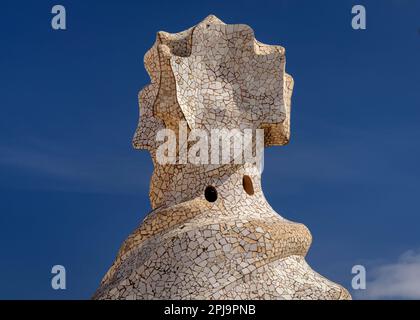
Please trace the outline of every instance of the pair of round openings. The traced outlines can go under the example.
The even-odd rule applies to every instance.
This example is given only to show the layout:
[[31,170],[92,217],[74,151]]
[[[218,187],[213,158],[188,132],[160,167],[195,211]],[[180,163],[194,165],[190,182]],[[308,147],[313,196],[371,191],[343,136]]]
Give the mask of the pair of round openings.
[[[204,193],[205,195],[206,200],[210,202],[214,202],[218,199],[218,194],[216,188],[212,186],[207,186]],[[251,179],[248,175],[244,175],[243,178],[242,184],[245,191],[248,195],[253,195],[254,191],[253,184]]]

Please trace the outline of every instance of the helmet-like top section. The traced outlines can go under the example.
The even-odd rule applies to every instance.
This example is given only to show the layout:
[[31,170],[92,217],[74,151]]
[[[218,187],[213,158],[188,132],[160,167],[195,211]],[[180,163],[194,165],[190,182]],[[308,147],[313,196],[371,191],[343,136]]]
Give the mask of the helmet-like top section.
[[255,129],[264,128],[264,146],[288,144],[290,136],[290,103],[293,87],[293,78],[285,72],[285,49],[280,46],[262,44],[255,39],[254,32],[249,26],[242,24],[226,24],[211,14],[197,25],[185,31],[177,33],[158,32],[155,44],[145,55],[144,62],[152,82],[139,93],[140,121],[133,140],[134,148],[155,150],[157,146],[155,139],[157,130],[165,128],[177,130],[180,121],[186,121],[189,129]]

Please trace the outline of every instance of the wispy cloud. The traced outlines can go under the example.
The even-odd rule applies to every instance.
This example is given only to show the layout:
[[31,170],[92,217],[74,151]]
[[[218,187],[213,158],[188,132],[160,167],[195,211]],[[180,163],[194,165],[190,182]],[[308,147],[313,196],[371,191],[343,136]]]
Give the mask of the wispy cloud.
[[372,278],[367,281],[365,290],[356,291],[356,298],[363,299],[420,299],[420,251],[416,251],[410,250],[401,255],[397,261],[393,263],[384,264],[371,268],[367,269],[368,278]]
[[[120,153],[102,148],[81,149],[76,146],[62,145],[53,141],[39,140],[32,139],[23,145],[15,144],[6,144],[0,145],[0,172],[4,173],[0,182],[4,187],[11,188],[40,189],[83,192],[118,193],[135,193],[148,188],[149,175],[152,169],[151,163],[144,163],[147,153],[140,157],[129,149]],[[148,178],[143,177],[149,166]]]

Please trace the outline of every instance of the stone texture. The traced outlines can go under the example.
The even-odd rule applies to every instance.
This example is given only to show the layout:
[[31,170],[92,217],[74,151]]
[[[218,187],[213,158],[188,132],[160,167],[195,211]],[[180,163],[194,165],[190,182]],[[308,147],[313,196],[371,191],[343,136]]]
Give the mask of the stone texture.
[[[150,150],[155,168],[151,181],[150,197],[153,210],[123,244],[112,266],[104,277],[93,299],[350,299],[348,292],[340,286],[326,279],[311,269],[304,259],[311,243],[311,234],[304,225],[284,219],[271,208],[262,193],[259,167],[254,163],[212,165],[176,164],[161,165],[156,158],[156,131],[167,127],[177,133],[181,122],[186,122],[189,131],[198,128],[209,131],[213,128],[241,128],[264,129],[264,146],[284,145],[290,141],[290,113],[293,78],[285,72],[285,48],[262,44],[256,40],[252,29],[245,25],[227,25],[214,16],[210,16],[196,26],[180,33],[159,32],[155,43],[145,56],[145,65],[152,82],[139,93],[141,116],[133,141],[134,148]],[[217,191],[217,200],[213,202],[206,201],[203,190],[212,185]],[[244,190],[244,176],[248,176],[253,189],[251,193]]]

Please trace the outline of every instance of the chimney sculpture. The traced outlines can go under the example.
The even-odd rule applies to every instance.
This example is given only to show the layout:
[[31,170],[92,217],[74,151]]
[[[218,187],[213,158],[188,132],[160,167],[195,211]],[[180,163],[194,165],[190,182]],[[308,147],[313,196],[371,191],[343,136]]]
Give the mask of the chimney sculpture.
[[[266,45],[257,41],[251,28],[244,24],[228,25],[214,16],[209,16],[196,26],[179,33],[159,32],[155,43],[145,56],[144,62],[152,82],[139,93],[140,119],[133,141],[135,149],[148,149],[153,159],[154,169],[150,189],[152,210],[140,225],[124,242],[112,266],[106,274],[93,298],[98,299],[351,299],[349,293],[342,287],[326,279],[311,269],[304,259],[311,243],[311,234],[304,225],[287,220],[275,212],[267,202],[261,188],[261,148],[288,144],[290,136],[290,113],[293,78],[285,72],[285,48],[278,46]],[[237,141],[253,152],[248,157],[236,152],[241,149]],[[224,154],[235,155],[232,159],[220,161]],[[253,139],[247,140],[251,131]]]

